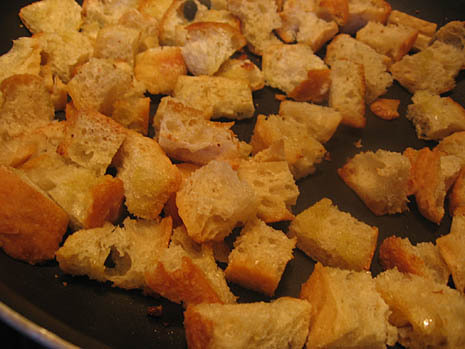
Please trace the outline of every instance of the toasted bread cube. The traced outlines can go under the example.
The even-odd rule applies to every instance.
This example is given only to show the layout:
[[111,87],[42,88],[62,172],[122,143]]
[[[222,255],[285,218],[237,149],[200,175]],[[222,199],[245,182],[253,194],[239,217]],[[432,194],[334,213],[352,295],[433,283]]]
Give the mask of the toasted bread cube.
[[465,131],[459,131],[461,132],[456,132],[446,137],[440,141],[438,145],[434,149],[437,151],[439,151],[448,155],[454,155],[460,158],[463,165],[465,162]]
[[219,70],[214,75],[234,79],[242,79],[248,81],[252,91],[260,90],[264,87],[265,83],[264,79],[264,75],[260,68],[247,58],[241,57],[237,59],[233,58],[229,59],[223,63]]
[[456,180],[453,185],[449,195],[449,211],[452,216],[465,213],[465,170],[462,168]]
[[374,114],[382,119],[387,120],[392,120],[398,118],[400,115],[398,111],[398,108],[400,104],[400,99],[395,99],[379,98],[370,104],[370,109]]
[[120,178],[124,184],[124,189],[128,211],[138,217],[146,219],[155,219],[160,213],[164,205],[171,195],[178,190],[181,181],[181,177],[177,169],[163,151],[158,143],[149,137],[145,137],[134,131],[128,131],[126,138],[115,158],[113,162],[117,169],[117,178]]
[[259,115],[253,131],[251,142],[253,149],[253,153],[255,154],[272,146],[274,142],[284,141],[284,147],[285,157],[296,180],[312,173],[316,170],[315,166],[322,161],[326,151],[324,147],[314,138],[308,133],[306,128],[292,119],[286,119],[277,115],[270,115],[267,117],[264,115]]
[[465,341],[465,298],[456,290],[452,289],[447,286],[413,274],[404,274],[395,269],[390,269],[380,274],[375,278],[376,288],[392,311],[390,322],[398,328],[400,344],[406,347],[415,349],[441,347],[446,343],[449,348],[458,348],[464,345]]
[[416,91],[412,98],[413,103],[408,106],[406,117],[414,124],[419,139],[439,140],[452,134],[459,131],[465,131],[465,109],[459,104],[449,97],[444,97],[425,91]]
[[81,10],[82,12],[81,6],[74,0],[41,0],[33,3],[22,8],[19,13],[21,20],[29,30],[31,33],[48,32],[56,32],[75,31],[79,30],[82,23]]
[[348,15],[347,22],[343,25],[342,30],[343,32],[353,34],[369,22],[378,22],[385,24],[390,14],[392,9],[389,3],[383,0],[348,0]]
[[293,259],[293,252],[296,242],[295,238],[291,239],[286,236],[282,231],[276,230],[257,219],[248,222],[241,232],[241,235],[235,240],[233,249],[228,258],[228,265],[225,271],[226,278],[230,281],[238,284],[246,288],[272,296],[278,286],[286,266],[289,261]]
[[[129,28],[140,30],[139,46],[137,49],[138,53],[144,51],[150,48],[157,47],[159,46],[158,35],[159,35],[158,26],[158,22],[155,18],[151,16],[141,12],[134,8],[128,9],[119,19],[117,23]],[[138,8],[142,11],[140,7]]]
[[254,115],[255,109],[252,96],[252,91],[247,81],[239,79],[232,79],[216,76],[199,76],[195,77],[191,76],[180,76],[177,81],[175,88],[172,95],[196,109],[203,110],[212,110],[212,118],[219,118],[223,117],[240,120],[246,118],[250,118]]
[[396,268],[402,272],[415,274],[445,285],[448,282],[450,273],[443,259],[440,254],[437,246],[430,242],[419,243],[413,246],[408,239],[394,236],[391,236],[383,240],[379,250],[379,256],[381,265],[386,269]]
[[356,193],[372,212],[376,215],[394,214],[404,212],[407,208],[410,171],[411,167],[409,159],[401,154],[380,149],[374,153],[370,152],[359,153],[349,160],[342,168],[338,169],[338,174],[349,187]]
[[[74,275],[86,275],[90,278],[101,282],[110,281],[114,286],[126,289],[144,289],[146,285],[144,275],[157,261],[163,250],[168,248],[172,230],[170,218],[149,221],[126,218],[123,223],[124,227],[114,226],[108,223],[100,228],[78,230],[68,237],[62,247],[57,251],[56,256],[60,268],[63,272]],[[114,266],[106,266],[109,258]]]
[[251,349],[266,348],[280,348],[299,349],[304,346],[309,327],[311,305],[307,301],[289,297],[281,297],[271,302],[259,302],[244,304],[200,304],[188,306],[184,314],[184,323],[188,347],[193,349],[234,348],[247,348]]
[[185,305],[203,303],[236,303],[236,298],[231,292],[226,282],[224,273],[217,265],[215,261],[212,248],[209,244],[199,245],[197,244],[187,236],[187,231],[183,225],[174,230],[171,244],[160,256],[155,266],[149,269],[146,273],[146,278],[147,286],[153,291],[174,302],[178,303],[182,302]]
[[163,16],[172,3],[172,0],[141,0],[139,4],[139,10],[144,14],[150,16],[154,18],[159,22],[161,21]]
[[176,85],[178,77],[187,74],[187,68],[182,55],[181,49],[177,47],[158,47],[156,48],[152,48],[140,53],[136,57],[136,62],[134,72],[136,79],[142,82],[146,85],[148,91],[153,94],[170,94]]
[[370,269],[371,264],[377,241],[378,233],[378,228],[370,226],[356,219],[346,212],[341,211],[332,203],[330,199],[324,198],[312,206],[297,215],[289,227],[289,235],[297,237],[297,247],[303,251],[309,256],[315,260],[320,262],[324,265],[360,271]]
[[0,166],[0,203],[2,208],[0,212],[0,247],[11,257],[34,264],[53,259],[67,228],[69,219],[65,211],[57,205],[45,194],[21,174],[6,166]]
[[213,75],[228,58],[235,52],[245,46],[247,42],[239,30],[227,24],[210,22],[197,22],[186,27],[187,33],[185,42],[181,49],[183,57],[189,71],[194,75]]
[[144,135],[148,134],[150,111],[150,97],[141,97],[133,96],[117,100],[114,104],[114,109],[112,115],[111,114],[112,119],[129,129],[136,131]]
[[374,49],[362,42],[357,40],[346,34],[338,34],[327,47],[325,61],[329,66],[333,65],[334,61],[344,59],[363,65],[366,84],[366,94],[365,99],[367,103],[370,103],[380,96],[386,93],[388,88],[393,84],[393,77],[387,71],[388,67],[391,63],[391,59],[384,55],[377,53]]
[[445,43],[453,46],[462,51],[463,55],[462,60],[463,64],[462,65],[462,69],[465,69],[465,21],[450,21],[441,27],[435,34],[434,39]]
[[228,163],[213,160],[190,175],[183,183],[176,196],[176,202],[179,214],[185,225],[189,236],[198,243],[210,241],[221,241],[239,224],[243,224],[256,215],[258,202],[253,190],[245,181],[240,180],[237,174]]
[[307,300],[312,304],[312,314],[310,322],[310,330],[306,345],[309,348],[358,348],[371,349],[375,348],[384,349],[388,345],[394,345],[397,339],[397,329],[389,323],[390,310],[375,288],[375,282],[368,272],[358,272],[329,267],[325,267],[321,264],[317,263],[312,273],[301,289],[300,298]]
[[326,99],[330,84],[330,70],[319,57],[315,55],[309,46],[302,44],[289,45],[283,44],[269,46],[263,53],[262,62],[262,67],[265,78],[265,83],[269,86],[283,90],[289,97],[299,101],[308,101],[321,102]]
[[108,25],[99,30],[95,43],[94,52],[94,57],[112,59],[127,62],[130,66],[134,66],[135,57],[139,48],[140,36],[141,34],[139,30],[127,27],[120,24],[113,25]]
[[334,21],[340,26],[346,25],[349,15],[349,0],[316,0],[316,12],[319,17],[328,21]]

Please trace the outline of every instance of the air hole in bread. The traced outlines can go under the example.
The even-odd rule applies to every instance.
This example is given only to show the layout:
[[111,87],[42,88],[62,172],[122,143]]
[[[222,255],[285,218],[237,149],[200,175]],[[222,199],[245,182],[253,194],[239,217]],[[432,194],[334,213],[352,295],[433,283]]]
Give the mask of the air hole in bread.
[[118,249],[114,246],[112,246],[109,254],[105,261],[105,273],[109,276],[125,275],[131,267],[132,261],[129,255],[127,254],[120,255]]

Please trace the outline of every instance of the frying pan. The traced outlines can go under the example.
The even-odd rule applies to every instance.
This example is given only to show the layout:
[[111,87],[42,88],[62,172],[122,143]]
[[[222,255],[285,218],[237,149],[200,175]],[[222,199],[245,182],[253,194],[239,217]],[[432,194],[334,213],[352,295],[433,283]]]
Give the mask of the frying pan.
[[[140,347],[147,348],[185,348],[186,344],[183,326],[183,308],[164,299],[146,296],[138,291],[125,291],[81,277],[73,277],[63,274],[53,260],[37,267],[11,259],[0,250],[0,318],[29,336],[48,346],[55,347],[116,348]],[[392,235],[410,238],[412,243],[431,241],[449,232],[451,217],[445,217],[439,226],[428,221],[420,215],[413,199],[409,206],[409,211],[402,214],[378,217],[374,216],[355,194],[341,181],[336,172],[349,158],[361,151],[384,149],[401,152],[407,147],[419,148],[436,144],[417,139],[413,125],[405,117],[407,105],[411,103],[410,94],[395,82],[385,97],[400,99],[400,118],[390,121],[381,120],[367,110],[367,126],[361,130],[340,126],[333,138],[325,146],[332,157],[318,166],[316,173],[297,182],[301,193],[292,211],[297,214],[324,197],[330,198],[341,210],[349,212],[359,220],[379,228],[379,243],[385,238]],[[394,8],[436,23],[440,26],[451,20],[465,20],[465,1],[451,0],[436,1],[414,0],[392,0],[390,5]],[[30,35],[17,16],[19,9],[31,2],[22,0],[0,2],[0,54],[7,52],[14,38]],[[301,284],[306,281],[313,269],[314,262],[300,251],[295,249],[295,258],[288,264],[275,296],[298,296]],[[257,111],[264,114],[277,113],[279,103],[274,97],[278,90],[266,88],[253,93]],[[267,297],[231,284],[231,289],[239,298],[239,302],[268,301]],[[251,119],[237,122],[234,129],[241,139],[249,141],[255,120]],[[465,105],[465,75],[463,71],[457,78],[457,87],[449,95],[460,104]],[[159,318],[147,316],[147,307],[162,304],[164,313]],[[372,274],[377,275],[381,270],[376,251],[372,265]],[[275,226],[286,231],[288,224],[282,223]],[[153,96],[154,104],[159,100],[159,96]],[[358,141],[362,148],[354,146]]]

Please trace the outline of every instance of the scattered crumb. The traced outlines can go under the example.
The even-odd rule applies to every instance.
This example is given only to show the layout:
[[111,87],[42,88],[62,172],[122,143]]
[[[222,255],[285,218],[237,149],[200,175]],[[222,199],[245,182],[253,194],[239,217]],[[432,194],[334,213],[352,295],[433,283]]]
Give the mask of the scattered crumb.
[[159,317],[162,315],[163,311],[163,307],[160,305],[158,306],[149,306],[147,309],[147,315],[153,317]]
[[354,145],[355,147],[360,149],[361,147],[362,149],[362,140],[360,139],[358,140],[355,142],[354,141]]
[[280,94],[275,94],[275,99],[281,101],[285,101],[286,99],[286,95]]
[[395,99],[389,99],[381,98],[378,99],[370,105],[370,109],[374,114],[382,119],[387,120],[391,120],[399,117],[398,108],[401,100]]
[[68,284],[65,280],[64,282],[63,280],[62,285],[66,287],[67,285],[68,287]]
[[59,278],[59,275],[58,274],[54,274],[54,278],[57,279]]
[[327,161],[331,161],[331,154],[328,152],[326,152],[325,155],[325,160]]

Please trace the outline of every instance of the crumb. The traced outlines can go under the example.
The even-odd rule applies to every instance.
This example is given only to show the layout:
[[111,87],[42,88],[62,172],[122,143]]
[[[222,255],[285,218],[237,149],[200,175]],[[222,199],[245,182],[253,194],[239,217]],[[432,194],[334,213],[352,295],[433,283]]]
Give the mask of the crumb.
[[275,99],[281,101],[285,101],[286,99],[286,95],[280,94],[275,94]]
[[54,274],[54,278],[57,279],[59,278],[59,275],[58,274]]
[[390,99],[380,98],[374,102],[370,105],[370,109],[374,114],[382,119],[387,120],[391,120],[399,117],[398,108],[401,100],[395,99]]
[[326,161],[331,161],[331,154],[328,152],[326,152],[325,155],[325,157],[324,157]]
[[354,145],[355,147],[360,149],[361,147],[362,149],[362,140],[360,139],[358,140],[355,142],[354,141]]
[[163,311],[163,307],[160,305],[158,306],[149,306],[147,309],[147,315],[153,317],[159,317],[162,315]]
[[67,285],[68,287],[68,284],[65,280],[64,282],[63,280],[62,285],[66,287]]

